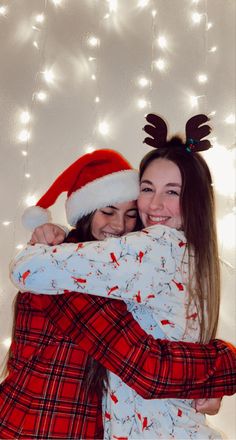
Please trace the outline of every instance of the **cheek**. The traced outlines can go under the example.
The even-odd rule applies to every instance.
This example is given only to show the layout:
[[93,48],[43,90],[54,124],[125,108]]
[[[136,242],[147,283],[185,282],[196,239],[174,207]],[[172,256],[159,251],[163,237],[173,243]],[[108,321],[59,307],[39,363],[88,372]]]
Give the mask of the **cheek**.
[[104,222],[100,213],[95,213],[98,215],[95,215],[91,223],[91,232],[94,238],[98,238],[100,230],[102,227]]
[[180,200],[176,201],[172,204],[172,209],[173,213],[177,216],[180,216],[180,205],[179,201]]
[[139,212],[140,212],[144,210],[146,205],[147,205],[147,201],[145,197],[141,195],[140,195],[137,201],[137,205]]
[[137,219],[135,218],[129,218],[131,219],[127,219],[125,227],[125,233],[132,232],[134,229],[136,225]]

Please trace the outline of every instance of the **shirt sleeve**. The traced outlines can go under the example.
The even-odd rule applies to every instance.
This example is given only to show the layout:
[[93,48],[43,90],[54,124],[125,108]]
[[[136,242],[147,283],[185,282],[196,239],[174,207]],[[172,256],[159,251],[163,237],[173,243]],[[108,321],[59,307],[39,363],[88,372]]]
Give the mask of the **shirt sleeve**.
[[61,330],[90,355],[108,369],[117,375],[128,385],[144,398],[148,399],[157,398],[202,398],[221,397],[225,395],[233,395],[236,391],[236,351],[233,346],[220,340],[214,340],[206,345],[182,342],[173,342],[166,340],[157,340],[143,330],[128,311],[124,302],[78,294],[69,294],[57,296],[57,301],[50,302],[47,311],[53,321]]
[[73,291],[118,299],[129,299],[139,302],[147,302],[158,296],[161,290],[169,291],[169,286],[175,274],[177,262],[183,258],[185,246],[183,233],[167,227],[153,227],[142,231],[129,234],[123,237],[109,239],[101,242],[77,243],[69,243],[56,246],[35,245],[26,247],[13,261],[10,268],[10,275],[13,282],[21,291],[30,291],[35,293],[58,294]]

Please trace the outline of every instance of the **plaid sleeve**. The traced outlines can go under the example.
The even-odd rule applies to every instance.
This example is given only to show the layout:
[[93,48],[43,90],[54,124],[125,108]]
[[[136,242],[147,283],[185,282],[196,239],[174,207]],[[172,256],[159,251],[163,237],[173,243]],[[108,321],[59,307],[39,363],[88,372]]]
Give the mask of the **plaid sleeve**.
[[52,306],[47,310],[55,324],[77,344],[108,369],[117,375],[128,385],[144,398],[202,398],[221,397],[225,395],[233,395],[236,391],[236,348],[220,340],[214,340],[205,345],[164,340],[156,340],[142,329],[127,310],[125,303],[119,300],[112,300],[73,293],[58,295]]

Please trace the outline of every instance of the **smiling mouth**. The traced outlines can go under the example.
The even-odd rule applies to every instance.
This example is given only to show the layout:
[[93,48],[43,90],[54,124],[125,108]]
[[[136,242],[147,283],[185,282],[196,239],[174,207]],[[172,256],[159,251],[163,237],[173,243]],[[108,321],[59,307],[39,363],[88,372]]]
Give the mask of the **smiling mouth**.
[[103,232],[104,237],[107,238],[116,237],[120,237],[120,234],[113,234],[115,233],[111,234],[113,233]]
[[166,216],[154,216],[148,215],[148,220],[153,223],[163,223],[167,221],[167,219],[168,221],[170,217]]

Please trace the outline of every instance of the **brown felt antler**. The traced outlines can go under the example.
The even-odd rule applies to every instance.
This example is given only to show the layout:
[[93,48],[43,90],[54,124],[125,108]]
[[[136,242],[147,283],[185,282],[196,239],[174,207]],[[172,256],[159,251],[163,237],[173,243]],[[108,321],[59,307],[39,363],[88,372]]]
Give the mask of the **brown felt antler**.
[[143,129],[148,135],[153,137],[146,137],[143,142],[155,148],[160,148],[166,143],[167,137],[167,126],[165,122],[161,117],[154,114],[147,114],[146,119],[149,124],[145,125]]
[[189,119],[186,124],[186,149],[193,152],[202,151],[209,149],[212,146],[209,140],[203,138],[209,135],[211,131],[211,127],[205,123],[210,120],[205,114],[199,114]]
[[[210,120],[205,114],[199,114],[189,119],[186,124],[186,145],[183,146],[187,152],[194,152],[207,150],[212,146],[209,140],[203,138],[209,135],[211,131],[211,127],[205,123]],[[150,137],[146,137],[143,142],[155,148],[160,148],[166,145],[167,139],[167,124],[161,117],[154,114],[148,114],[146,117],[148,124],[145,125],[143,129]]]

